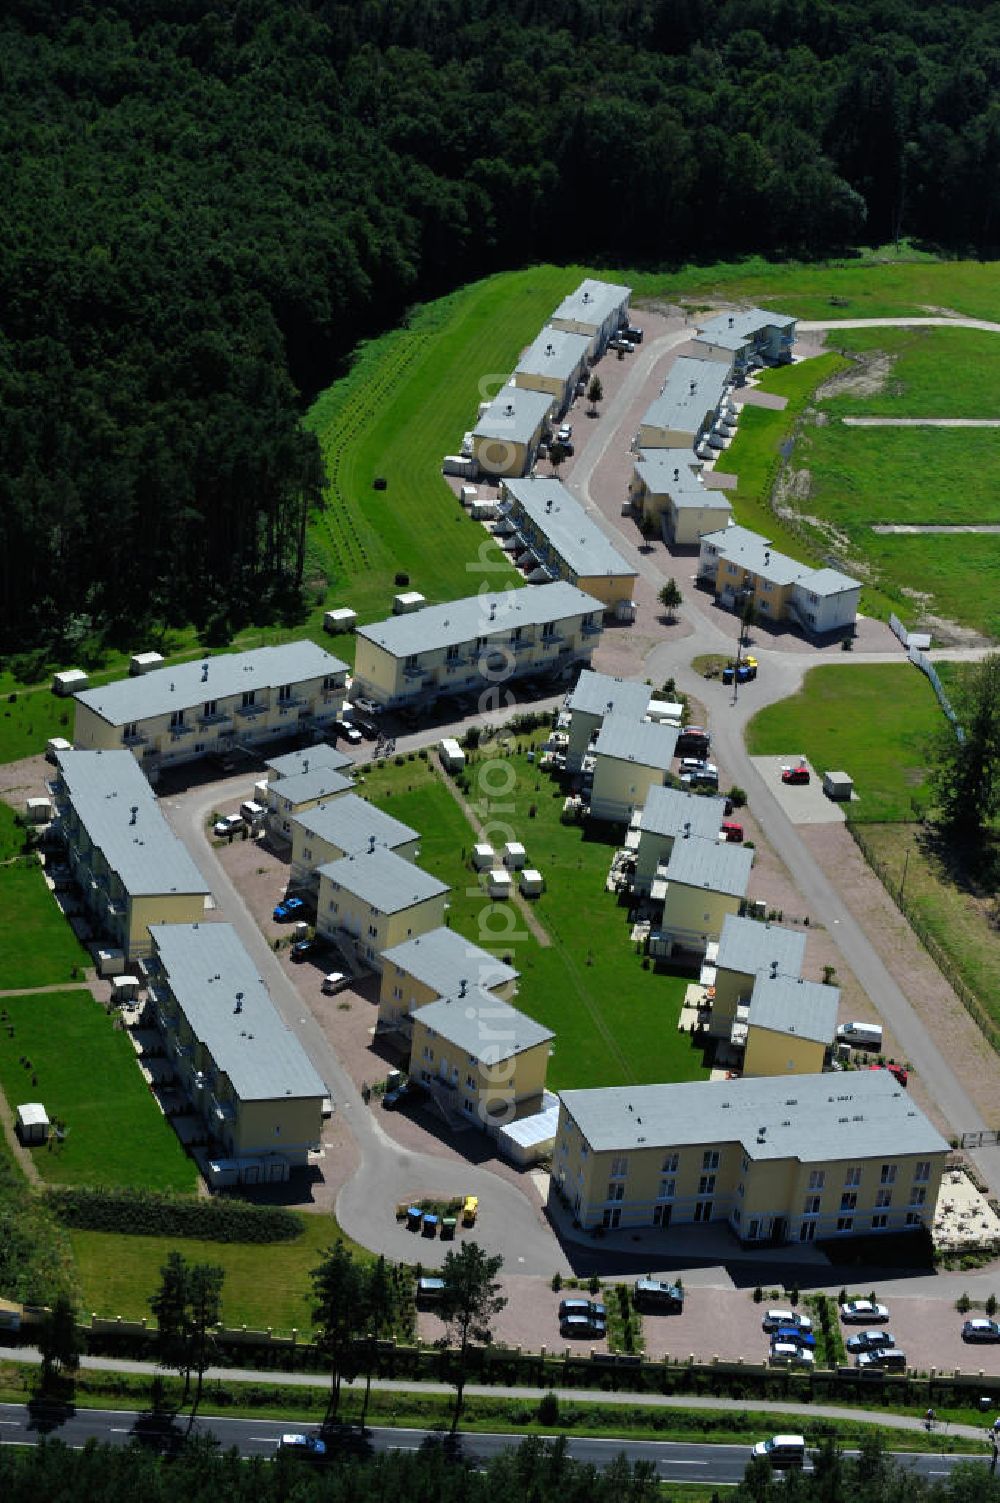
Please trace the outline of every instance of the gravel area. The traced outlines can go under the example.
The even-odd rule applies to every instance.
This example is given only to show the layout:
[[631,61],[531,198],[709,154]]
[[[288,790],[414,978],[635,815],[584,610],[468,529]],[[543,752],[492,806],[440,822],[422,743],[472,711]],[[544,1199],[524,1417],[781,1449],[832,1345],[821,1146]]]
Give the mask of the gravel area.
[[[1000,1344],[974,1344],[963,1341],[961,1333],[965,1316],[959,1313],[951,1300],[913,1297],[893,1297],[884,1301],[890,1309],[889,1329],[906,1355],[911,1368],[926,1372],[932,1368],[949,1372],[959,1369],[967,1373],[983,1373],[991,1377],[1000,1377]],[[845,1336],[862,1327],[841,1327]],[[969,1316],[982,1315],[982,1310],[972,1310]],[[961,1291],[956,1284],[956,1297]]]

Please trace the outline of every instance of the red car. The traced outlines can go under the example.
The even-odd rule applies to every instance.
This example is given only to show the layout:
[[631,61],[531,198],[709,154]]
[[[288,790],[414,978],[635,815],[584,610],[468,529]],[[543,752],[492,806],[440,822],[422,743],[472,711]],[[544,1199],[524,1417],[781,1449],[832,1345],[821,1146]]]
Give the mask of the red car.
[[744,839],[744,829],[742,825],[735,822],[727,821],[722,824],[721,828],[727,842],[732,843],[741,843]]
[[908,1082],[908,1072],[906,1067],[891,1063],[883,1065],[881,1064],[872,1064],[867,1067],[872,1070],[878,1070],[887,1069],[893,1076],[901,1086],[906,1087]]
[[797,785],[810,783],[810,771],[805,765],[801,764],[797,766],[782,768],[781,779],[784,784]]

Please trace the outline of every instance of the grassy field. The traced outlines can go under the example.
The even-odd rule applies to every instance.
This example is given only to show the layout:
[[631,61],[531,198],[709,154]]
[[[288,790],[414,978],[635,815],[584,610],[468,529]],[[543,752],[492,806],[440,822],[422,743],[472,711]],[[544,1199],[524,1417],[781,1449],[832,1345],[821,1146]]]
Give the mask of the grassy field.
[[[603,887],[616,841],[612,832],[588,833],[560,822],[562,791],[526,757],[540,735],[519,737],[520,748],[504,759],[512,792],[497,800],[493,815],[514,833],[495,837],[520,839],[546,878],[546,892],[531,905],[551,944],[542,946],[513,907],[517,928],[509,939],[496,939],[505,909],[485,901],[465,858],[476,838],[457,803],[428,764],[418,761],[380,767],[366,777],[365,793],[375,802],[422,831],[420,864],[452,885],[450,925],[497,954],[508,955],[521,974],[517,1005],[555,1031],[557,1039],[547,1078],[552,1089],[705,1077],[701,1056],[675,1028],[686,980],[644,969],[629,940],[627,913]],[[488,752],[469,762],[472,804],[484,801],[478,781]]]
[[[159,1272],[169,1252],[178,1248],[189,1261],[214,1263],[224,1268],[223,1312],[226,1325],[246,1325],[254,1329],[273,1328],[277,1333],[311,1332],[310,1305],[310,1272],[319,1262],[325,1249],[342,1235],[331,1215],[301,1214],[302,1236],[291,1242],[252,1244],[137,1236],[75,1230],[69,1233],[80,1279],[83,1308],[104,1315],[136,1319],[149,1314],[148,1300],[159,1284]],[[354,1252],[367,1260],[370,1255],[355,1246]]]
[[747,747],[752,755],[780,754],[801,748],[816,769],[844,768],[854,778],[859,800],[851,805],[851,819],[864,823],[912,819],[914,801],[921,807],[927,802],[925,740],[944,723],[931,687],[925,676],[908,664],[822,666],[809,671],[798,694],[760,711],[747,726]]
[[196,1172],[174,1133],[159,1112],[140,1073],[130,1041],[85,989],[4,1000],[0,1003],[0,1063],[0,1086],[12,1108],[24,1101],[43,1101],[50,1118],[59,1118],[68,1129],[64,1142],[52,1151],[43,1146],[33,1151],[33,1159],[44,1180],[68,1184],[139,1185],[154,1189],[189,1191],[195,1188]]
[[89,954],[79,943],[46,887],[41,867],[33,856],[0,867],[0,899],[4,920],[0,928],[0,982],[4,989],[26,989],[54,984],[73,979],[92,961]]
[[828,399],[830,414],[875,416],[1000,418],[1000,337],[995,333],[971,329],[934,327],[922,328],[850,329],[830,332],[826,345],[849,355],[883,353],[892,361],[881,390],[862,395],[849,392]]

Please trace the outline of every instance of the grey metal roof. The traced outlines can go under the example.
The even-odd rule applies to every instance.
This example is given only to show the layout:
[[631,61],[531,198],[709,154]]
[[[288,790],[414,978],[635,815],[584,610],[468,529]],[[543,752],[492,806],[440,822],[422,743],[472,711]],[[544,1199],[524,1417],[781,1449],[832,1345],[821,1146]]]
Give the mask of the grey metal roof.
[[110,868],[120,877],[126,891],[133,897],[167,894],[206,894],[210,888],[184,845],[168,826],[146,777],[131,752],[124,750],[69,750],[58,753],[59,766],[73,806],[91,841],[103,854]]
[[441,998],[414,1010],[412,1016],[446,1040],[487,1066],[499,1063],[540,1044],[549,1042],[555,1035],[534,1020],[486,990],[477,987],[469,990],[466,995]]
[[715,964],[717,968],[751,976],[777,967],[778,974],[797,977],[801,972],[806,950],[806,937],[804,933],[745,917],[727,915],[722,925]]
[[354,780],[336,769],[319,767],[314,770],[283,778],[272,784],[279,796],[289,799],[294,805],[340,794],[354,787]]
[[513,500],[515,521],[519,509],[550,542],[554,550],[577,577],[604,575],[637,577],[637,568],[627,563],[597,524],[571,495],[561,481],[545,477],[529,477],[503,481],[503,489]]
[[667,882],[674,882],[739,897],[746,895],[753,859],[753,851],[741,846],[693,837],[687,838],[682,837],[675,840],[665,871]]
[[548,415],[555,399],[552,394],[508,384],[504,386],[485,412],[478,419],[473,431],[476,437],[504,440],[528,445]]
[[797,322],[794,317],[768,311],[758,307],[729,314],[720,314],[704,323],[698,325],[698,334],[703,341],[728,349],[738,349],[762,331],[769,328],[786,329]]
[[784,1079],[770,1077],[572,1090],[563,1092],[561,1101],[594,1151],[623,1151],[642,1148],[678,1148],[731,1142],[741,1146],[751,1160],[796,1159],[804,1163],[832,1160],[894,1159],[907,1154],[946,1153],[948,1145],[888,1071],[858,1072],[847,1074],[816,1074]]
[[840,993],[839,988],[790,976],[759,974],[756,978],[749,1005],[749,1025],[830,1045],[835,1036]]
[[523,353],[516,368],[517,373],[550,377],[565,381],[579,369],[587,357],[590,341],[586,334],[570,332],[546,325],[533,342]]
[[204,1044],[219,1070],[226,1073],[236,1094],[242,1101],[325,1097],[327,1089],[298,1040],[279,1015],[274,1002],[253,961],[232,926],[215,922],[205,924],[152,926],[150,931],[168,978],[169,986],[196,1037]]
[[700,795],[672,788],[654,785],[650,789],[640,816],[641,832],[673,837],[682,836],[686,826],[691,836],[709,840],[717,839],[724,816],[725,800],[719,797]]
[[347,665],[311,641],[304,640],[283,645],[261,648],[237,654],[223,654],[165,667],[137,677],[128,677],[78,693],[74,697],[112,725],[123,725],[203,704],[207,700],[223,698],[250,690],[272,688],[346,672]]
[[716,410],[731,379],[728,367],[717,361],[681,357],[676,360],[659,395],[648,407],[641,420],[641,426],[696,432],[709,412]]
[[596,329],[620,306],[627,303],[631,296],[631,289],[623,285],[610,284],[596,279],[585,278],[575,291],[564,298],[552,315],[553,319],[582,323]]
[[584,668],[566,701],[568,709],[602,717],[613,712],[639,721],[647,711],[652,694],[651,686],[643,683],[613,676]]
[[776,550],[767,538],[741,526],[730,526],[702,536],[719,549],[723,558],[779,586],[793,584],[820,595],[833,595],[860,588],[859,582],[830,568],[815,569]]
[[377,846],[391,849],[418,840],[420,833],[355,793],[346,793],[330,801],[305,810],[295,816],[295,822],[305,831],[312,833],[333,844],[348,855],[367,850],[373,836]]
[[732,523],[710,533],[702,534],[701,543],[709,543],[719,549],[725,550],[731,548],[750,547],[761,541],[768,542],[753,531],[738,524]]
[[826,597],[860,589],[860,582],[832,568],[827,567],[811,571],[800,580],[800,587],[817,595]]
[[267,761],[266,766],[280,779],[322,768],[340,771],[353,766],[353,758],[329,743],[321,742]]
[[548,584],[466,597],[359,627],[356,633],[398,657],[460,645],[484,637],[500,643],[513,629],[530,627],[604,611],[602,603],[564,580]]
[[605,718],[593,750],[596,755],[667,770],[674,756],[679,733],[676,728],[651,722],[636,721],[617,709]]
[[443,997],[458,992],[463,981],[488,991],[517,978],[519,973],[514,969],[450,928],[441,926],[383,952],[383,961],[396,966]]
[[355,895],[382,914],[400,912],[426,900],[448,892],[449,886],[384,846],[377,846],[373,852],[366,849],[319,867],[320,875]]

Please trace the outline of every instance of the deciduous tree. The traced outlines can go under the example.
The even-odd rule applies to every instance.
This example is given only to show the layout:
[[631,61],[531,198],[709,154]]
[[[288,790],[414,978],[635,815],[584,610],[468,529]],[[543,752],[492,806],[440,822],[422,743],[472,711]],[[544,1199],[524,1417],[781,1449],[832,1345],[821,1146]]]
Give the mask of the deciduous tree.
[[456,1431],[461,1412],[467,1373],[468,1352],[471,1342],[486,1343],[490,1341],[492,1320],[508,1304],[497,1278],[503,1265],[503,1255],[488,1256],[474,1241],[463,1244],[459,1251],[449,1250],[442,1271],[444,1283],[439,1309],[442,1318],[459,1341],[455,1372],[456,1400],[451,1431]]

